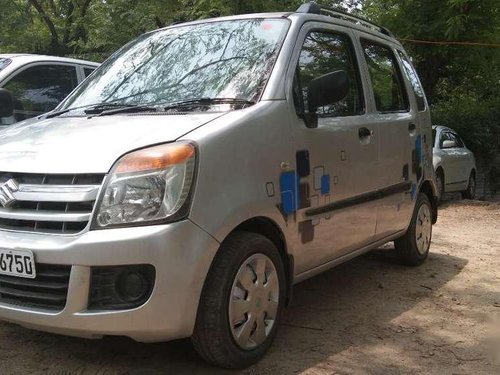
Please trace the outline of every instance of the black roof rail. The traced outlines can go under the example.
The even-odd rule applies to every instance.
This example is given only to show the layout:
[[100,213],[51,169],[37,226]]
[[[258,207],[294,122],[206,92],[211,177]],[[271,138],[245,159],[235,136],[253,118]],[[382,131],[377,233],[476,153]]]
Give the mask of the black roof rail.
[[354,23],[370,29],[378,31],[386,35],[395,38],[394,34],[386,28],[376,24],[364,18],[350,14],[344,11],[327,7],[320,5],[315,2],[311,1],[300,6],[296,11],[296,13],[304,13],[313,14],[324,15],[336,18]]

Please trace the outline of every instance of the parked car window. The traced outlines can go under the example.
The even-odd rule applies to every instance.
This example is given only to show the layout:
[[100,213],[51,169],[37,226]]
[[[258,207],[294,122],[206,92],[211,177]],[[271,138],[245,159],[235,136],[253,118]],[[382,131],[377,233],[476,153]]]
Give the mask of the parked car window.
[[16,120],[19,121],[50,111],[56,107],[78,84],[76,69],[74,66],[59,65],[39,65],[26,69],[7,82],[4,88],[8,90],[13,94],[15,101],[15,107]]
[[96,69],[94,68],[89,68],[85,67],[83,68],[84,72],[84,76],[87,77]]
[[305,40],[300,54],[299,61],[294,82],[294,97],[298,112],[303,112],[308,107],[307,100],[307,89],[308,85],[313,79],[325,74],[341,70],[345,71],[349,75],[350,90],[345,99],[336,103],[326,106],[318,108],[317,114],[321,117],[349,116],[364,113],[364,104],[359,77],[359,75],[354,56],[352,45],[347,35],[316,31],[310,33]]
[[414,67],[408,58],[403,52],[398,50],[399,55],[403,63],[403,67],[407,78],[411,85],[416,99],[418,111],[424,111],[426,107],[425,100],[425,96],[424,91],[419,80],[418,76]]
[[455,141],[458,148],[462,148],[465,147],[463,142],[461,138],[455,133],[451,133],[451,135],[454,141]]
[[455,141],[455,139],[451,133],[446,131],[445,131],[441,133],[440,138],[440,148],[444,147],[443,146],[443,142],[447,140],[451,141]]
[[393,53],[390,48],[366,40],[362,40],[362,44],[369,71],[371,78],[377,110],[381,112],[396,112],[407,111],[409,107],[406,92],[405,92],[397,62]]
[[12,61],[11,59],[5,58],[0,58],[0,71],[7,67]]
[[436,137],[437,133],[436,129],[432,129],[432,144],[434,149],[436,142]]

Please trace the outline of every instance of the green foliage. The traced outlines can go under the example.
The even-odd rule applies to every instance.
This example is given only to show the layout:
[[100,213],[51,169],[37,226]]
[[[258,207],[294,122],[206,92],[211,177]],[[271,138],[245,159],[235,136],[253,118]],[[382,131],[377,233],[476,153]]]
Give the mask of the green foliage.
[[[0,53],[11,52],[30,52],[74,56],[102,60],[127,42],[145,32],[176,23],[211,17],[257,12],[292,11],[298,8],[302,2],[301,0],[152,0],[145,1],[141,0],[0,0]],[[359,6],[361,0],[332,0],[319,2],[328,5],[338,6],[345,5],[352,9]]]

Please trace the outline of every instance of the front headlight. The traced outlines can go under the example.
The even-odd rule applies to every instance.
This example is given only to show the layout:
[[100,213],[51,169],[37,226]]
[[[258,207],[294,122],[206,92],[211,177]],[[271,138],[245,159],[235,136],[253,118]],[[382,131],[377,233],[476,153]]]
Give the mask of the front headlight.
[[103,228],[134,224],[162,222],[169,220],[175,220],[186,214],[186,204],[193,184],[196,154],[196,150],[192,144],[183,142],[178,142],[148,148],[130,153],[119,159],[111,171],[101,195],[94,222],[94,228]]

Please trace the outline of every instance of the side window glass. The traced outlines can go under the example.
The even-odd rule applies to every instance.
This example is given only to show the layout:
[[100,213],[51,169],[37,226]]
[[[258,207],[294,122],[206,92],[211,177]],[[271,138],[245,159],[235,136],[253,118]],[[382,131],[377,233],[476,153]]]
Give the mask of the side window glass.
[[457,134],[453,133],[452,136],[454,141],[455,141],[458,148],[463,148],[464,146],[464,144],[462,140]]
[[341,70],[345,71],[349,78],[350,89],[348,95],[343,100],[333,104],[318,108],[317,113],[319,117],[333,117],[358,115],[364,113],[364,105],[358,71],[354,56],[352,45],[347,35],[333,33],[314,31],[307,36],[304,42],[300,55],[295,77],[293,91],[295,104],[299,112],[303,112],[305,108],[308,108],[307,97],[307,88],[309,83],[314,79],[325,74]]
[[377,110],[381,112],[397,112],[408,111],[408,104],[407,97],[395,57],[391,49],[363,39],[362,44],[370,75],[372,83]]
[[403,67],[407,78],[411,85],[416,98],[418,111],[424,111],[426,107],[425,100],[425,95],[419,79],[415,69],[411,62],[403,52],[398,50],[399,55],[403,63]]
[[16,120],[19,121],[47,112],[55,108],[78,84],[76,69],[74,66],[55,65],[42,65],[29,68],[23,71],[7,82],[4,88],[10,91],[14,95]]
[[446,132],[442,132],[440,136],[440,148],[444,147],[443,146],[444,141],[448,140],[450,141],[454,141],[454,139],[450,133],[445,131]]
[[96,69],[94,68],[89,68],[85,67],[83,68],[84,74],[84,76],[87,77]]

